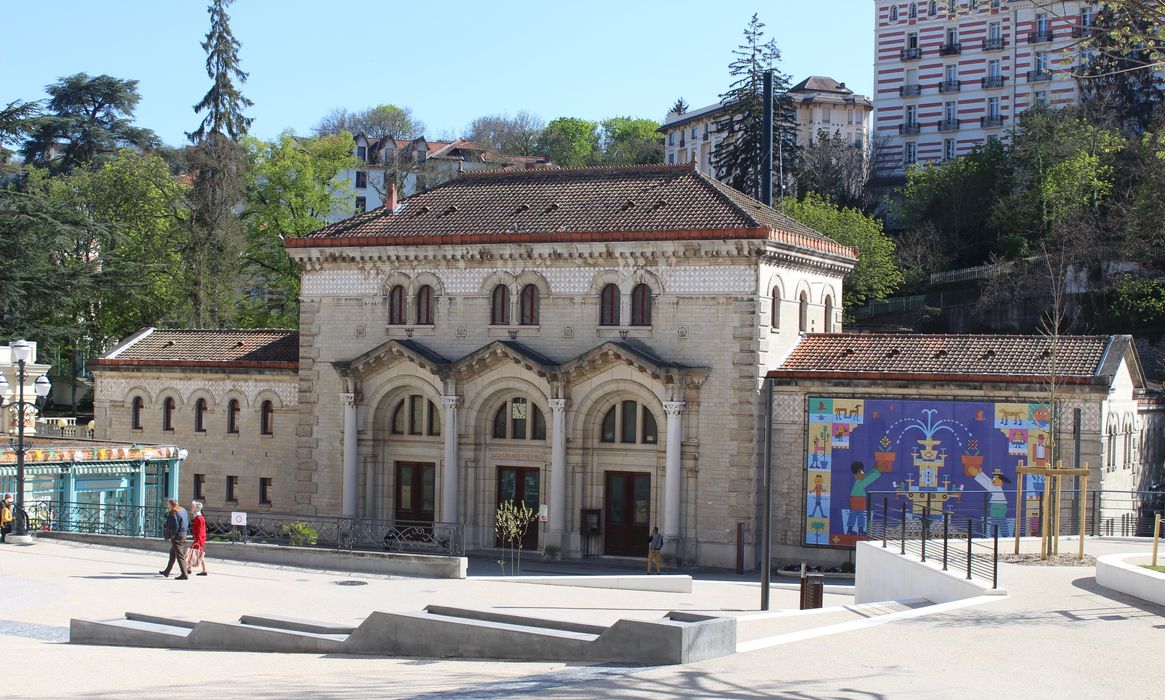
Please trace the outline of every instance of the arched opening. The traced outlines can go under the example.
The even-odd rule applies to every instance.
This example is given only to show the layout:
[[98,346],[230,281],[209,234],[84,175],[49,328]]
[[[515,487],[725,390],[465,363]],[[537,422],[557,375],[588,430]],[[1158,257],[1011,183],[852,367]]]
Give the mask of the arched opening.
[[631,301],[631,326],[651,326],[651,291],[647,284],[641,283],[633,287]]
[[273,418],[274,416],[273,405],[270,400],[262,401],[260,412],[260,434],[269,436],[273,434]]
[[825,298],[824,307],[824,332],[832,332],[833,326],[833,321],[834,313],[832,297],[827,295]]
[[175,407],[175,401],[172,397],[168,397],[163,400],[162,417],[162,430],[170,432],[174,430],[173,423],[173,415]]
[[620,323],[620,289],[614,284],[608,284],[601,289],[600,300],[600,326],[618,326]]
[[227,433],[232,434],[239,434],[239,425],[240,405],[238,399],[232,399],[228,402],[227,413]]
[[808,296],[806,292],[801,292],[799,296],[799,331],[803,333],[808,331]]
[[198,433],[206,433],[205,421],[205,417],[207,409],[207,402],[205,398],[199,398],[195,403],[194,430]]
[[131,407],[131,428],[135,430],[142,430],[142,414],[144,406],[144,400],[139,395],[132,398]]
[[520,325],[539,325],[539,313],[540,293],[538,287],[532,284],[528,284],[522,289],[520,299]]
[[780,326],[781,292],[778,287],[774,287],[772,291],[770,314],[771,322],[771,328],[774,330],[779,330]]
[[418,325],[433,325],[432,300],[432,287],[428,285],[423,285],[417,292],[415,303],[415,323]]
[[401,285],[396,285],[389,291],[388,306],[388,325],[403,325],[407,324],[405,302],[405,288]]
[[505,325],[509,324],[509,289],[504,285],[497,285],[494,289],[491,295],[491,325]]

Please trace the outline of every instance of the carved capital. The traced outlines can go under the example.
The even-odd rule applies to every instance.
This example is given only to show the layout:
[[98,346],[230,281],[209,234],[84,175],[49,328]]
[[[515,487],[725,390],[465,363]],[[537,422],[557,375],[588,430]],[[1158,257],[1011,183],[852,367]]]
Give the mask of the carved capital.
[[682,415],[686,405],[686,402],[680,401],[664,401],[663,406],[666,414],[670,417]]
[[339,395],[340,399],[344,406],[356,406],[356,394],[352,392],[346,392]]
[[554,414],[558,414],[564,412],[566,405],[566,399],[549,399],[548,402],[550,408]]
[[451,409],[455,409],[459,406],[461,396],[456,395],[441,396],[441,401],[444,408]]

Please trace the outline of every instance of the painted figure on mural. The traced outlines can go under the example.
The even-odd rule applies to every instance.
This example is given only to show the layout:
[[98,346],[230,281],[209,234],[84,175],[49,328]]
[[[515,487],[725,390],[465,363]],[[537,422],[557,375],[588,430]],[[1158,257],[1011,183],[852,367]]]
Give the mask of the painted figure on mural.
[[825,451],[825,447],[819,435],[813,438],[813,443],[812,458],[810,464],[810,468],[817,468],[823,465],[823,458]]
[[822,517],[829,517],[823,508],[823,496],[828,490],[824,485],[824,480],[823,475],[818,474],[814,476],[814,484],[811,490],[814,496],[814,507],[809,517],[819,514]]
[[974,476],[975,481],[981,485],[989,494],[987,526],[998,526],[998,532],[1001,537],[1009,536],[1007,506],[1006,496],[1003,490],[1003,484],[1010,484],[1011,480],[998,469],[996,469],[990,478],[982,470],[977,470]]
[[1048,460],[1048,449],[1045,440],[1045,435],[1041,433],[1037,435],[1037,441],[1033,448],[1033,462],[1036,467],[1043,467],[1047,466]]
[[855,481],[851,490],[849,515],[846,525],[846,532],[854,534],[866,534],[865,512],[867,507],[867,490],[869,485],[881,477],[882,473],[876,470],[869,475],[865,473],[864,464],[860,461],[854,461],[850,467]]

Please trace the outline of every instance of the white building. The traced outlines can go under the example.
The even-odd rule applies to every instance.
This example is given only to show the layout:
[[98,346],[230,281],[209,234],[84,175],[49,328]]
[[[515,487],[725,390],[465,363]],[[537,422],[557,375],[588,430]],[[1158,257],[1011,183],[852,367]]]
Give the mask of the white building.
[[1081,59],[1075,47],[1094,19],[1096,3],[1077,0],[1039,6],[1029,0],[936,0],[917,2],[875,0],[876,53],[875,58],[875,131],[881,144],[879,166],[887,173],[901,172],[911,164],[940,162],[963,154],[990,138],[1005,140],[1016,116],[1034,104],[1044,102],[1054,106],[1078,103],[1080,94],[1075,73],[1079,73]]
[[[845,141],[857,145],[864,150],[869,141],[869,119],[873,109],[872,102],[829,77],[811,76],[790,89],[788,93],[796,107],[796,122],[798,129],[798,143],[804,148],[823,131],[831,136],[841,134]],[[665,136],[665,159],[668,164],[694,162],[699,171],[711,177],[716,177],[711,155],[725,137],[717,129],[717,122],[723,118],[725,107],[721,102],[679,114],[669,112],[660,130]]]

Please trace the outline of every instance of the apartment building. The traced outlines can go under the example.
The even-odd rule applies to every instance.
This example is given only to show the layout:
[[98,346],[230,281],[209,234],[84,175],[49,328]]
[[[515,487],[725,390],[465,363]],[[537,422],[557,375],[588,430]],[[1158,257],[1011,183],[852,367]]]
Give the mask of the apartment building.
[[[796,108],[795,120],[798,128],[798,144],[805,147],[823,131],[831,136],[840,133],[844,139],[864,149],[869,141],[869,120],[875,106],[871,100],[854,92],[830,77],[811,76],[790,89],[788,93]],[[725,137],[717,129],[717,125],[724,117],[728,109],[722,102],[718,103],[679,114],[669,112],[660,130],[665,136],[665,159],[667,163],[695,163],[698,170],[711,177],[717,177],[712,163],[712,154]]]
[[1076,47],[1095,19],[1096,3],[1079,0],[1039,4],[1026,0],[932,0],[928,2],[904,2],[900,0],[875,0],[876,53],[875,62],[875,133],[879,143],[879,165],[886,174],[901,173],[911,164],[940,162],[969,152],[973,147],[995,137],[1005,141],[1016,116],[1034,104],[1066,105],[1078,102],[1080,93],[1076,77],[1086,56]]

